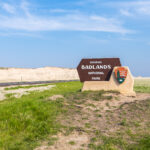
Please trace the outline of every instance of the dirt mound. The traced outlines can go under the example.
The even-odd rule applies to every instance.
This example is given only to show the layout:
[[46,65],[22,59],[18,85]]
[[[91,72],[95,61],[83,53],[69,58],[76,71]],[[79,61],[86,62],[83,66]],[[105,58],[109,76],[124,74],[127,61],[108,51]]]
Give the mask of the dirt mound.
[[54,95],[50,97],[49,96],[48,100],[55,100],[60,99],[65,97],[62,95]]

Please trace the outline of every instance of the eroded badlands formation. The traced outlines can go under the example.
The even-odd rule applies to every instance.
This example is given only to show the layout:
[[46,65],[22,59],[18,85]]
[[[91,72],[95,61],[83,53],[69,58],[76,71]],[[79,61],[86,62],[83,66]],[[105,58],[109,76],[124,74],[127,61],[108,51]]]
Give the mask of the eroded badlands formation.
[[46,67],[42,68],[32,69],[14,68],[4,68],[0,69],[0,83],[9,82],[24,82],[29,81],[27,82],[34,81],[42,81],[59,80],[79,80],[79,77],[76,69],[61,68],[53,67]]

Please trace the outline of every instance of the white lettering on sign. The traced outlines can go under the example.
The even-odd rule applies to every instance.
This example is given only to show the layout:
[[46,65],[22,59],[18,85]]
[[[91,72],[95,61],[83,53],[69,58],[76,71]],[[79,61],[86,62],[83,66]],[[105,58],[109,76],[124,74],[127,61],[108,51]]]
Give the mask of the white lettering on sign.
[[93,65],[83,65],[82,64],[81,69],[85,70],[89,70],[94,69],[92,70],[101,69],[112,69],[111,66],[112,65],[95,65],[97,66]]
[[100,77],[92,77],[92,80],[100,80]]
[[89,75],[104,75],[104,72],[88,72]]
[[102,61],[90,61],[90,64],[102,64]]

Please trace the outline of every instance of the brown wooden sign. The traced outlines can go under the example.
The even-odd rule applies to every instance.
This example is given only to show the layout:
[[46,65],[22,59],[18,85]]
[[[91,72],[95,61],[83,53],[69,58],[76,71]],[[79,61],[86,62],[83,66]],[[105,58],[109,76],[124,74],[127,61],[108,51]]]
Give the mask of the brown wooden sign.
[[114,67],[117,66],[121,66],[120,59],[118,58],[104,58],[100,59],[82,59],[78,67],[77,68],[80,79],[81,82],[88,81],[109,81],[110,77]]

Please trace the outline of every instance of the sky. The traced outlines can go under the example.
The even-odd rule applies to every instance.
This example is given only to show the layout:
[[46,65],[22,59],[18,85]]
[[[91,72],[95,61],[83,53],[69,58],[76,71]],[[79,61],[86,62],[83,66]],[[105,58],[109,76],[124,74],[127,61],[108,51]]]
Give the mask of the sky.
[[0,0],[0,67],[36,68],[48,66],[76,68],[82,58],[110,58],[119,57],[123,66],[128,66],[134,76],[142,76],[146,77],[150,76],[150,0]]

